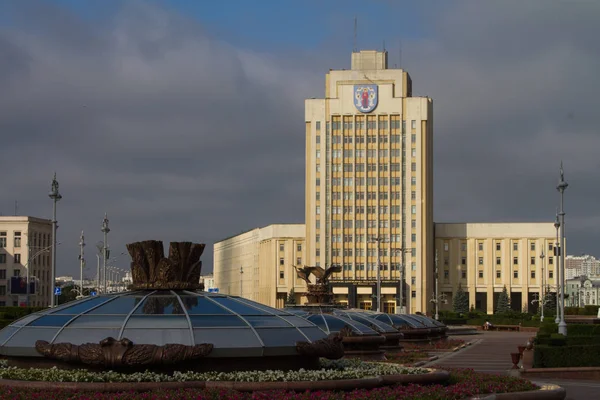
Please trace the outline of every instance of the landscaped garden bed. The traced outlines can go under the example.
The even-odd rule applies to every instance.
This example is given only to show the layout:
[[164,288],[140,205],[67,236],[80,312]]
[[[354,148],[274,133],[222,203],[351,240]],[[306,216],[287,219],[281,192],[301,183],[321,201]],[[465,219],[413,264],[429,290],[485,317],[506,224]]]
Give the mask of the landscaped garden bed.
[[492,393],[511,393],[535,390],[539,388],[528,381],[517,378],[476,373],[471,370],[450,370],[450,378],[445,384],[423,385],[410,384],[406,385],[395,385],[381,388],[346,391],[322,390],[299,392],[294,392],[281,390],[269,391],[257,391],[253,393],[244,393],[233,390],[223,389],[185,389],[169,390],[161,389],[143,393],[128,391],[116,393],[100,393],[80,391],[0,387],[0,399],[23,400],[27,399],[50,400],[68,399],[73,400],[93,399],[98,400],[143,400],[176,399],[187,400],[195,399],[271,400],[347,400],[394,399],[401,398],[405,400],[428,400],[441,399],[456,400],[478,395]]
[[349,360],[343,359],[334,361],[321,359],[321,369],[315,370],[307,370],[303,369],[288,371],[275,370],[259,371],[213,372],[185,372],[175,371],[171,374],[167,374],[148,371],[135,373],[121,373],[113,371],[90,371],[82,369],[72,370],[65,370],[54,367],[46,369],[40,368],[27,368],[9,367],[5,361],[0,361],[0,379],[7,380],[57,382],[108,382],[112,383],[133,382],[222,382],[279,382],[359,379],[387,375],[410,375],[427,374],[431,370],[419,368],[410,368],[398,365],[385,363],[369,363],[354,359]]
[[464,340],[456,339],[449,339],[445,340],[428,343],[404,343],[404,351],[421,351],[425,352],[428,351],[439,352],[448,351],[452,351],[456,348],[461,346],[466,343]]
[[390,352],[386,352],[386,358],[388,363],[398,364],[402,365],[409,366],[417,362],[422,361],[428,360],[430,356],[428,352],[420,350],[416,350],[412,351]]

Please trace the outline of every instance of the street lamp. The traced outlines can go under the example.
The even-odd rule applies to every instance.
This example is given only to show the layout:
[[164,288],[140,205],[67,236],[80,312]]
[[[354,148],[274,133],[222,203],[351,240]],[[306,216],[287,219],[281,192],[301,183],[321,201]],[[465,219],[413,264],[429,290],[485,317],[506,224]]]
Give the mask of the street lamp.
[[[23,266],[26,270],[26,298],[27,306],[30,306],[29,302],[30,298],[30,276],[29,265],[40,255],[49,251],[53,246],[53,245],[48,246],[42,249],[31,255],[32,246],[30,246],[28,241],[28,258],[27,263]],[[61,244],[58,241],[57,245]],[[40,247],[35,247],[38,248]]]
[[436,248],[435,255],[435,306],[435,319],[439,321],[439,314],[438,283],[438,276],[439,272],[438,267],[438,251]]
[[80,265],[80,296],[83,297],[83,270],[85,262],[84,257],[84,248],[85,244],[84,237],[84,231],[81,232],[81,233],[79,245],[80,247],[80,253],[79,257]]
[[376,265],[377,269],[376,274],[376,298],[377,304],[376,311],[381,313],[381,272],[380,259],[379,244],[383,239],[380,237],[376,237],[371,240],[377,243],[376,253],[377,251],[377,260]]
[[561,161],[560,174],[560,179],[557,188],[560,194],[560,212],[559,214],[561,218],[560,225],[561,234],[560,240],[561,256],[560,254],[561,286],[562,287],[561,294],[561,314],[558,332],[566,336],[567,334],[567,326],[564,317],[564,309],[565,305],[564,302],[565,268],[565,257],[564,253],[565,243],[565,223],[564,218],[565,214],[564,209],[564,191],[568,188],[568,183],[564,179],[564,172],[562,163]]
[[56,218],[57,202],[63,198],[59,192],[59,184],[56,178],[56,173],[54,173],[53,179],[51,183],[51,190],[49,196],[53,201],[52,235],[52,252],[51,259],[52,259],[50,283],[51,283],[50,293],[50,306],[51,308],[55,307],[55,297],[54,293],[55,289],[56,265],[56,238],[57,222]]
[[240,266],[240,297],[242,297],[243,291],[243,279],[242,281],[244,271],[243,270],[243,266]]
[[400,283],[399,304],[400,310],[402,313],[403,307],[403,296],[405,280],[405,264],[404,260],[405,260],[404,254],[408,252],[411,252],[413,250],[410,248],[404,248],[404,247],[400,249],[401,253],[400,273],[401,275]]
[[109,226],[109,221],[106,212],[103,221],[101,230],[104,235],[103,250],[103,287],[104,289],[103,291],[106,295],[107,291],[107,285],[106,274],[107,260],[109,256],[109,250],[107,238],[108,232],[110,232]]
[[542,271],[542,280],[540,288],[541,294],[541,303],[540,301],[541,307],[541,314],[540,321],[543,322],[544,320],[544,313],[545,299],[543,289],[544,291],[544,279],[545,275],[544,268],[544,260],[545,256],[543,248],[542,251],[540,255]]
[[558,209],[557,209],[555,222],[554,226],[556,230],[556,240],[554,250],[555,248],[555,256],[559,259],[557,264],[558,268],[557,274],[558,282],[556,286],[557,287],[555,299],[556,305],[556,314],[555,323],[559,325],[560,319],[560,313],[559,294],[559,290],[561,282],[561,277],[560,260],[559,258],[562,250],[559,244],[559,233],[560,223],[558,215]]
[[102,241],[100,241],[96,243],[97,253],[96,255],[97,259],[97,264],[96,285],[96,290],[100,291],[101,282],[100,267],[100,258],[102,254],[104,245]]

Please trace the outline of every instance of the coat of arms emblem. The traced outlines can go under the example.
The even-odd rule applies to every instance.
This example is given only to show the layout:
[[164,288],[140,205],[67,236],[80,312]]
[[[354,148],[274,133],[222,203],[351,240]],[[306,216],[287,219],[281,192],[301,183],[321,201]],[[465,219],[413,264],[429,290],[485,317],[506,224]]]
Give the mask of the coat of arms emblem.
[[368,113],[374,110],[378,103],[378,86],[374,84],[367,85],[354,85],[354,104],[358,110],[364,113]]

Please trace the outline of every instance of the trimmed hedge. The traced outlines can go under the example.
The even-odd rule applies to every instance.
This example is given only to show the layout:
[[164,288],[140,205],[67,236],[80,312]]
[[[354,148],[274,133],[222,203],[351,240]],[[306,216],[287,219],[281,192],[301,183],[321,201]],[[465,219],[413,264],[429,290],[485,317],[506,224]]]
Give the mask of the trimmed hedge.
[[453,318],[455,319],[448,318],[444,318],[446,319],[441,319],[441,322],[447,325],[463,325],[467,324],[467,319],[463,318]]
[[598,314],[598,310],[600,307],[600,305],[587,305],[583,307],[565,307],[565,315],[580,315],[591,316],[589,315],[597,316]]
[[559,346],[543,345],[541,344],[534,347],[534,368],[548,368],[571,367],[600,367],[600,344],[590,345],[575,345]]

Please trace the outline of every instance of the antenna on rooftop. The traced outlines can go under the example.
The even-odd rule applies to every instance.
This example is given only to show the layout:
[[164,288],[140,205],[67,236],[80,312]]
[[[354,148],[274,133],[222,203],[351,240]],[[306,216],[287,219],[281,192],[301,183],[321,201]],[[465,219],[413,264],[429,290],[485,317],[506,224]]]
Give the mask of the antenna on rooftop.
[[17,216],[18,214],[18,202],[19,201],[15,200],[14,211],[14,216]]
[[401,68],[402,68],[402,42],[400,39],[399,44],[399,56],[398,67]]
[[354,29],[353,46],[353,52],[357,52],[357,18],[355,15],[354,22]]

